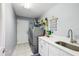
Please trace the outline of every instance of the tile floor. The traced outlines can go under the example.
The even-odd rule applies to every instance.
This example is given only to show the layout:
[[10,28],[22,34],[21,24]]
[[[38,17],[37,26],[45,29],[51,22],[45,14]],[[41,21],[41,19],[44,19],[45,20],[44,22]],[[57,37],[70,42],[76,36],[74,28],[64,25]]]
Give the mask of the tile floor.
[[15,49],[12,55],[13,56],[29,56],[33,55],[33,54],[29,45],[29,43],[26,43],[22,44],[18,44]]

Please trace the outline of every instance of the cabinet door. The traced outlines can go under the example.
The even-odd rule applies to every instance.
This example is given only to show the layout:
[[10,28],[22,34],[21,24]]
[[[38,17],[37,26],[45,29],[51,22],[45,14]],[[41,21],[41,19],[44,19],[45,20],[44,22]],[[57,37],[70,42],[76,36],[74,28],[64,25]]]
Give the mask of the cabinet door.
[[39,39],[38,42],[38,50],[39,54],[42,54],[41,48],[42,50],[41,43],[41,39]]
[[63,50],[60,49],[52,45],[50,45],[49,48],[49,56],[70,56],[72,55],[68,53],[63,51]]
[[44,56],[48,56],[48,43],[46,42],[41,39],[39,39],[39,51],[40,55]]

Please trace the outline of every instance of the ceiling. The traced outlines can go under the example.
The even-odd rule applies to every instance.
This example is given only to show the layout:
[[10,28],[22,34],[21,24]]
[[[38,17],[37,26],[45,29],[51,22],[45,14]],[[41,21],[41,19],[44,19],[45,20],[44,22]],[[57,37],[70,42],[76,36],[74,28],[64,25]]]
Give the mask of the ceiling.
[[13,6],[15,12],[17,16],[20,16],[33,18],[37,18],[41,16],[50,9],[50,8],[55,6],[57,4],[55,3],[32,3],[30,9],[25,8],[20,4],[22,3],[14,3]]

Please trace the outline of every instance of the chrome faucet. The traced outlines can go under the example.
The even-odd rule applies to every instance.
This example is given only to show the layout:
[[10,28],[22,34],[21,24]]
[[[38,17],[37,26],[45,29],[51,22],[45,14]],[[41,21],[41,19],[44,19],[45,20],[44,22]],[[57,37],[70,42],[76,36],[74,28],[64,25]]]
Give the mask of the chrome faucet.
[[76,43],[75,39],[74,41],[73,38],[73,33],[72,29],[69,29],[68,32],[68,36],[70,39],[71,44],[72,43]]

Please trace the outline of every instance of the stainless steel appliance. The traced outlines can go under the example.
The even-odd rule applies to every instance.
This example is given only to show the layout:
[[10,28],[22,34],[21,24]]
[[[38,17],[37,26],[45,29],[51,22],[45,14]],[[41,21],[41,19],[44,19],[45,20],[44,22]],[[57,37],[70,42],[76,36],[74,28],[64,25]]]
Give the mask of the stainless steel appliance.
[[30,46],[32,50],[32,51],[34,54],[38,53],[38,37],[43,35],[44,30],[42,26],[41,25],[35,26],[36,25],[32,26],[29,28],[29,40]]

